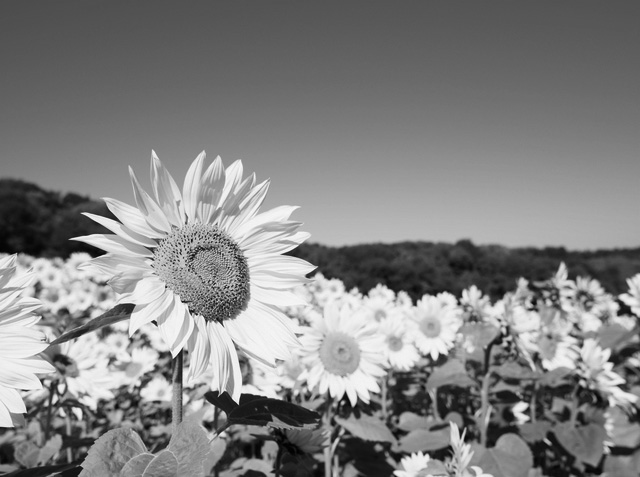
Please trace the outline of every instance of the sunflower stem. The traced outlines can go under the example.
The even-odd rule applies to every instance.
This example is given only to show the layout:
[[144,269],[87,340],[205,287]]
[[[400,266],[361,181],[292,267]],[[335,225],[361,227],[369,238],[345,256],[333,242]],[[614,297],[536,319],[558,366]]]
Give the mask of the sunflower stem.
[[183,414],[183,350],[180,350],[173,360],[172,379],[172,432],[175,432],[178,425],[182,422]]
[[[333,451],[332,447],[333,441],[331,440],[329,445],[324,449],[324,463],[325,477],[332,477],[333,475],[332,469],[333,465]],[[331,423],[333,417],[332,413],[333,409],[333,399],[329,396],[327,407],[324,418],[324,422],[325,428],[328,432],[330,439],[333,439],[333,427]]]

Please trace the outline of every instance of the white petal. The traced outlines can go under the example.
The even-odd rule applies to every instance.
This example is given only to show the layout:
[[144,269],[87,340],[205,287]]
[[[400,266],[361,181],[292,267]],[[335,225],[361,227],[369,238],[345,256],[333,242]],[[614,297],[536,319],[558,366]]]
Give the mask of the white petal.
[[213,351],[211,358],[214,374],[214,378],[213,387],[221,392],[226,390],[235,402],[239,402],[242,384],[242,378],[237,353],[234,345],[227,331],[217,321],[207,323],[207,328]]
[[134,194],[134,198],[138,207],[149,225],[156,230],[167,233],[171,232],[171,225],[159,205],[142,189],[132,168],[129,166],[129,170]]
[[151,181],[155,197],[162,210],[171,224],[177,227],[181,227],[185,222],[185,216],[182,205],[182,195],[174,179],[158,158],[154,151],[152,151],[151,166]]
[[137,244],[144,247],[149,247],[153,248],[157,246],[157,242],[154,240],[136,232],[135,232],[124,225],[111,219],[94,214],[83,212],[82,214],[98,223],[118,235],[128,240],[129,242]]
[[155,230],[146,221],[141,211],[134,207],[115,199],[103,198],[109,210],[113,213],[116,218],[130,229],[139,234],[152,238],[164,238],[166,233]]
[[80,241],[101,249],[107,252],[129,256],[153,257],[153,253],[148,249],[142,246],[133,243],[117,235],[111,234],[94,234],[92,235],[75,237],[70,240]]
[[191,222],[196,220],[197,207],[200,190],[202,173],[204,160],[206,156],[204,151],[198,155],[198,156],[191,165],[187,172],[184,182],[183,191],[184,209],[189,221]]

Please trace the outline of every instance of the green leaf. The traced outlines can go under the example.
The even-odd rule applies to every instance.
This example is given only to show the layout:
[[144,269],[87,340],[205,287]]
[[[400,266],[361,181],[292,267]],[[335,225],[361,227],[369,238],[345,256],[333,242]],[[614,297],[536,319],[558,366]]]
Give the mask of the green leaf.
[[2,477],[49,477],[53,475],[57,476],[65,471],[69,471],[78,468],[80,464],[80,461],[76,461],[71,463],[45,466],[21,470],[17,470],[7,474],[2,474]]
[[61,448],[63,443],[61,435],[57,434],[46,442],[44,447],[39,450],[38,457],[38,464],[43,464],[50,460]]
[[603,324],[597,331],[599,344],[603,349],[608,348],[614,348],[613,351],[624,346],[627,343],[637,336],[637,330],[629,330],[617,323],[611,323],[607,324]]
[[167,450],[172,452],[178,463],[178,475],[183,476],[190,476],[197,477],[204,476],[204,469],[203,464],[210,451],[209,440],[205,431],[200,425],[192,422],[182,422],[175,430],[168,445]]
[[235,409],[238,405],[231,397],[226,391],[221,394],[217,391],[209,391],[204,394],[205,399],[212,404],[220,409],[228,415]]
[[434,477],[446,476],[447,477],[450,475],[446,467],[442,461],[436,459],[432,459],[428,461],[427,466],[419,475],[423,475],[422,472],[426,476],[430,475]]
[[336,416],[335,421],[350,432],[354,436],[366,441],[395,443],[396,439],[386,425],[380,420],[372,416],[363,414],[358,418],[352,415],[347,420]]
[[607,455],[607,456],[604,462],[604,471],[608,476],[623,477],[638,477],[638,469],[640,469],[640,450],[638,450],[631,455]]
[[398,450],[400,452],[411,453],[422,451],[432,451],[445,448],[449,445],[450,437],[450,432],[448,428],[444,428],[436,431],[431,431],[423,429],[417,429],[402,437],[399,441]]
[[135,305],[131,304],[119,304],[97,317],[81,326],[64,333],[49,345],[57,345],[66,342],[103,327],[120,322],[130,317]]
[[604,449],[603,443],[606,436],[606,432],[603,426],[591,423],[584,426],[576,427],[569,422],[556,424],[552,430],[558,441],[567,452],[576,457],[577,460],[595,467],[598,465],[603,455]]
[[533,467],[533,456],[529,447],[517,434],[507,433],[499,437],[494,448],[487,449],[479,445],[473,447],[475,451],[470,464],[480,466],[485,473],[491,474],[495,477],[527,477],[531,468]]
[[640,425],[636,422],[631,423],[627,415],[619,407],[615,406],[609,408],[609,418],[611,426],[609,433],[611,440],[615,446],[634,449],[640,446]]
[[225,440],[217,436],[210,444],[210,450],[203,464],[205,472],[205,475],[209,475],[224,455],[227,447],[227,444]]
[[428,429],[431,423],[425,416],[421,416],[417,414],[412,412],[406,411],[399,416],[399,420],[397,426],[400,429],[404,431],[411,431],[417,429]]
[[[157,454],[149,464],[141,477],[180,477],[183,475],[190,475],[188,474],[179,474],[178,471],[179,463],[174,454],[168,450],[164,450]],[[199,465],[203,465],[201,461]],[[202,473],[198,475],[203,475],[203,471]],[[127,475],[122,477],[128,477]]]
[[456,359],[450,359],[443,365],[435,369],[433,373],[428,377],[426,385],[427,391],[430,392],[439,387],[449,385],[467,388],[476,384],[467,374],[464,364],[460,361]]
[[38,462],[38,458],[40,450],[32,441],[25,441],[20,443],[15,446],[14,455],[15,460],[25,467],[34,467]]
[[522,424],[519,428],[520,434],[524,440],[530,443],[542,441],[544,439],[551,428],[551,423],[547,421],[537,421],[534,423],[529,422]]
[[282,429],[305,428],[315,427],[321,418],[319,413],[309,410],[295,404],[271,398],[249,394],[241,394],[240,403],[236,404],[226,392],[220,394],[215,391],[205,393],[205,397],[208,401],[222,409],[227,415],[228,424],[239,424],[265,426]]
[[131,459],[126,463],[121,472],[121,477],[142,477],[150,462],[154,459],[154,455],[150,453],[143,453],[136,456]]
[[462,333],[467,340],[475,346],[484,349],[500,335],[500,330],[495,326],[489,323],[481,323],[477,322],[475,323],[467,323],[460,329],[460,333]]
[[123,428],[117,428],[109,431],[99,438],[90,449],[87,456],[82,464],[83,471],[80,473],[80,477],[118,477],[121,471],[127,462],[138,455],[143,453],[147,453],[147,449],[137,433],[131,429]]
[[531,368],[523,366],[513,361],[509,361],[492,368],[492,371],[499,375],[502,379],[509,380],[532,380],[537,379],[541,376],[538,372],[531,370]]
[[553,370],[546,373],[541,377],[539,382],[541,386],[557,387],[563,385],[567,383],[566,378],[573,374],[573,370],[565,367],[558,367]]

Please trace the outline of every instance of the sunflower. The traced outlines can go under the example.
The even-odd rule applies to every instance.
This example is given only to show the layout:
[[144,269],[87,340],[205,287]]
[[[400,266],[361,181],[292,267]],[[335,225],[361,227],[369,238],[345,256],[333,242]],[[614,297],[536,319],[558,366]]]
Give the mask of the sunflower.
[[388,317],[379,322],[379,331],[385,338],[385,344],[383,351],[390,367],[402,371],[408,371],[419,361],[420,356],[413,342],[413,336],[409,331],[405,317],[402,315],[394,319],[394,317]]
[[459,310],[448,301],[438,297],[425,295],[416,304],[412,318],[415,330],[415,345],[423,355],[430,355],[433,360],[437,360],[440,355],[448,355],[448,350],[453,347],[456,338],[456,334],[462,323]]
[[34,276],[31,272],[18,277],[14,276],[17,267],[15,254],[0,259],[0,427],[13,427],[18,420],[16,415],[27,412],[19,390],[34,390],[43,388],[36,373],[48,373],[56,371],[50,364],[37,355],[49,346],[43,333],[31,328],[40,318],[33,312],[42,305],[38,300],[21,296],[23,290],[32,284]]
[[328,391],[331,397],[340,400],[346,394],[353,407],[359,399],[366,403],[369,403],[369,392],[379,392],[380,388],[376,379],[386,373],[382,366],[385,358],[380,351],[384,345],[384,336],[378,332],[375,322],[366,322],[361,314],[354,314],[352,307],[348,304],[334,302],[325,307],[323,319],[314,321],[311,327],[302,328],[303,335],[300,339],[301,345],[299,351],[302,363],[306,368],[299,378],[306,381],[310,389],[318,387],[319,393],[324,394]]
[[84,214],[115,233],[84,236],[75,239],[105,250],[107,254],[91,261],[91,266],[112,277],[108,282],[119,295],[118,302],[135,304],[129,323],[130,336],[145,324],[155,321],[164,340],[174,357],[185,348],[190,352],[189,382],[195,379],[213,362],[215,370],[213,388],[229,392],[237,402],[240,394],[241,376],[235,344],[248,355],[270,366],[275,366],[275,360],[287,358],[297,342],[290,319],[280,310],[279,306],[300,306],[302,300],[289,290],[308,281],[304,276],[316,268],[301,259],[283,255],[307,239],[309,234],[297,231],[301,223],[288,220],[296,206],[283,206],[259,213],[259,209],[266,196],[269,180],[256,184],[255,173],[243,179],[243,164],[239,159],[225,169],[219,156],[205,171],[205,152],[194,160],[187,173],[182,191],[154,153],[151,159],[152,196],[143,190],[131,168],[130,172],[136,207],[111,199],[105,199],[107,206],[120,222],[91,214]]
[[418,452],[402,458],[400,463],[403,469],[394,470],[394,476],[399,477],[415,477],[425,475],[431,475],[425,473],[431,459],[429,455],[422,452]]

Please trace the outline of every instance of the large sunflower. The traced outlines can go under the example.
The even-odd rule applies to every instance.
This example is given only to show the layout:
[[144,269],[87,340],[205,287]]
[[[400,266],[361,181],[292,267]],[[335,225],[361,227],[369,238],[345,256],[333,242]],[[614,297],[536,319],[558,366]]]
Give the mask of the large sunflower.
[[41,389],[42,385],[36,375],[38,373],[47,373],[56,371],[51,365],[37,355],[49,346],[43,333],[31,327],[41,318],[33,312],[42,305],[39,300],[22,296],[23,290],[30,285],[34,278],[33,273],[28,273],[16,278],[15,273],[17,268],[15,255],[0,258],[0,427],[14,427],[18,414],[27,412],[18,390],[28,390]]
[[242,382],[235,344],[251,357],[275,367],[275,360],[288,358],[291,347],[297,344],[291,321],[278,307],[304,304],[290,289],[307,281],[304,275],[316,268],[301,259],[282,255],[307,239],[309,234],[297,231],[301,223],[288,220],[295,206],[281,206],[262,213],[258,212],[268,190],[269,180],[256,184],[255,173],[244,179],[242,162],[238,160],[225,169],[219,156],[205,171],[203,151],[186,172],[182,193],[173,178],[153,152],[151,163],[152,196],[144,192],[130,167],[136,208],[110,198],[105,199],[107,206],[120,222],[91,214],[84,214],[115,233],[86,236],[75,238],[109,252],[91,261],[94,267],[113,277],[108,282],[119,295],[118,303],[135,303],[129,326],[130,335],[150,321],[155,321],[164,340],[174,356],[185,347],[190,351],[189,381],[201,375],[211,362],[214,366],[214,388],[227,391],[238,401]]

